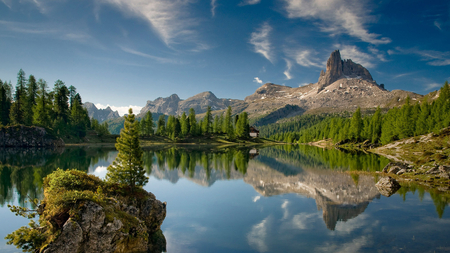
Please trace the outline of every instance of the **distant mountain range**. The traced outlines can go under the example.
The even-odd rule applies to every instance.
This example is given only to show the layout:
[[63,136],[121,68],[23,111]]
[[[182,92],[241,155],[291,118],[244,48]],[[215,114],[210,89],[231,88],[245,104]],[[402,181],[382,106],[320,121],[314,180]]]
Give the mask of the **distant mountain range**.
[[105,109],[98,109],[94,104],[89,102],[84,102],[83,107],[87,109],[89,117],[92,118],[96,119],[101,123],[107,120],[112,119],[119,118],[120,116],[118,112],[117,111],[113,111],[109,106]]
[[[153,101],[149,100],[137,116],[141,117],[148,111],[155,113],[170,115],[180,115],[184,112],[188,112],[193,107],[197,115],[205,113],[209,105],[213,111],[213,115],[224,112],[227,107],[231,105],[234,115],[243,111],[249,112],[249,119],[266,119],[259,122],[271,123],[281,119],[307,113],[335,112],[355,110],[358,106],[362,108],[391,107],[402,104],[407,95],[414,101],[422,98],[424,96],[408,91],[398,90],[388,91],[383,84],[379,85],[373,79],[369,71],[361,65],[354,62],[350,59],[342,61],[339,50],[332,52],[326,66],[326,71],[322,70],[317,83],[295,88],[269,83],[264,84],[251,95],[242,100],[234,99],[217,98],[213,93],[209,91],[198,94],[185,100],[180,99],[176,93],[166,98],[159,97]],[[92,103],[86,102],[84,106],[88,109],[89,116],[97,119],[101,122],[119,117],[118,113],[113,111],[109,108],[99,110]]]

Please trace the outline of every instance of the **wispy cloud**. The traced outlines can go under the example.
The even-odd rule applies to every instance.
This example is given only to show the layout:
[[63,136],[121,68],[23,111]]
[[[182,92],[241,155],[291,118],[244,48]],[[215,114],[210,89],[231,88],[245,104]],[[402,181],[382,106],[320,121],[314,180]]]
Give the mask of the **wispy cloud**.
[[253,5],[258,4],[262,1],[260,0],[244,0],[238,4],[240,5],[238,6]]
[[375,61],[374,57],[360,50],[355,46],[347,45],[336,45],[340,50],[341,55],[342,59],[350,59],[354,62],[360,64],[365,67],[367,68],[371,68],[375,67]]
[[184,62],[173,59],[161,57],[156,56],[148,54],[126,47],[120,46],[121,50],[127,53],[147,58],[152,59],[161,63],[184,64],[182,63]]
[[198,20],[190,16],[189,8],[188,8],[192,0],[96,0],[101,2],[110,4],[116,7],[127,15],[135,16],[143,19],[147,21],[165,44],[169,46],[182,43],[197,43],[197,37],[198,35],[194,28],[198,24]]
[[1,0],[1,2],[3,2],[10,10],[12,6],[12,0]]
[[260,77],[255,77],[253,81],[254,82],[259,83],[257,84],[261,84],[264,82],[260,79],[258,78]]
[[247,239],[248,243],[251,247],[256,249],[259,252],[266,252],[268,251],[268,247],[266,243],[270,224],[272,220],[270,216],[268,217],[252,227],[251,231],[247,234]]
[[211,0],[211,13],[214,18],[215,15],[215,10],[217,7],[217,0]]
[[445,66],[450,65],[450,51],[440,52],[442,51],[430,50],[420,50],[416,48],[406,49],[404,49],[400,47],[395,47],[396,51],[392,50],[387,53],[394,54],[414,54],[420,56],[422,61],[426,61],[428,65],[435,66]]
[[434,24],[439,30],[442,30],[442,24],[437,20],[436,21],[435,19]]
[[284,0],[286,4],[285,7],[289,18],[301,18],[321,21],[319,24],[321,30],[334,35],[344,33],[360,39],[361,40],[373,44],[386,44],[391,42],[390,38],[383,37],[381,39],[379,34],[370,33],[365,27],[367,23],[373,22],[375,18],[369,14],[367,6],[364,6],[364,1],[356,0],[335,0],[331,1],[317,0]]
[[409,73],[404,73],[398,74],[394,76],[393,75],[393,79],[401,78],[402,77],[411,75],[412,74],[416,72],[411,72]]
[[132,108],[134,114],[138,114],[139,112],[142,108],[142,106],[131,105],[127,106],[123,106],[119,107],[118,106],[114,106],[108,105],[110,104],[105,105],[98,103],[94,105],[99,109],[105,109],[109,107],[114,111],[118,111],[119,115],[122,116],[129,113],[128,112],[129,108]]
[[439,88],[443,85],[438,83],[432,82],[434,83],[428,83],[424,85],[426,91],[427,89],[427,91],[430,90]]
[[306,67],[315,67],[322,68],[324,65],[318,58],[314,56],[316,54],[315,51],[311,50],[297,50],[297,51],[293,53],[295,57],[295,61],[300,65]]
[[291,70],[293,65],[292,61],[289,60],[285,58],[286,64],[286,69],[283,73],[286,77],[287,80],[289,80],[293,78],[292,73],[291,75]]
[[381,51],[374,47],[369,47],[368,50],[376,57],[381,61],[383,62],[387,62],[388,61],[384,52]]
[[261,27],[251,34],[251,38],[249,43],[253,45],[254,47],[254,51],[261,54],[267,59],[271,62],[273,63],[272,46],[269,40],[269,37],[272,30],[272,28],[266,21]]

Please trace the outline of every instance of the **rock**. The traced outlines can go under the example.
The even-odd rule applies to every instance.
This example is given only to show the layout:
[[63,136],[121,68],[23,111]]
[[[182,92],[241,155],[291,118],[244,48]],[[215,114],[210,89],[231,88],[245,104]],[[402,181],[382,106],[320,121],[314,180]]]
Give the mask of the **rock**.
[[318,82],[319,86],[319,92],[325,87],[331,84],[337,80],[341,78],[348,77],[357,77],[366,80],[373,80],[371,75],[368,70],[361,65],[356,63],[349,59],[343,61],[340,54],[339,50],[334,50],[336,51],[332,52],[328,60],[327,59],[326,71],[325,73],[321,72]]
[[89,102],[85,102],[84,104],[83,102],[83,108],[87,109],[89,118],[93,118],[98,120],[100,124],[109,119],[115,119],[120,117],[118,111],[113,111],[109,106],[105,109],[98,109],[94,104]]
[[450,174],[445,172],[441,172],[439,175],[440,178],[450,179]]
[[430,169],[425,173],[428,174],[439,174],[440,172],[439,168],[438,166],[434,166],[434,167]]
[[402,168],[398,166],[395,166],[391,167],[388,171],[388,173],[397,174],[401,169]]
[[450,166],[440,165],[439,167],[439,171],[441,172],[450,173]]
[[389,197],[394,194],[397,190],[401,188],[400,184],[394,179],[390,177],[383,177],[378,181],[376,185],[375,185],[381,194],[387,197]]
[[400,170],[395,174],[400,175],[401,175],[407,172],[405,169],[402,169]]
[[31,147],[63,147],[64,143],[62,139],[54,136],[48,133],[44,128],[40,127],[33,127],[21,125],[15,125],[17,126],[0,127],[0,147],[22,147],[26,148]]
[[70,217],[65,223],[62,229],[62,232],[59,237],[46,248],[43,252],[44,253],[70,252],[80,252],[80,244],[83,238],[83,232],[79,224],[72,219]]

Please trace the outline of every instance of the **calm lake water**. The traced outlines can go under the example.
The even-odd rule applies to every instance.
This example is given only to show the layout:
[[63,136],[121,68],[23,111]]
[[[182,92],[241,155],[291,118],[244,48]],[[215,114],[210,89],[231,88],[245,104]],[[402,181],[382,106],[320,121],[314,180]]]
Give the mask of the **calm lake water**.
[[[154,193],[159,200],[167,202],[167,216],[162,227],[167,243],[167,252],[445,252],[450,251],[450,218],[447,201],[436,192],[429,192],[418,186],[403,187],[395,194],[388,198],[379,194],[375,184],[377,179],[366,175],[352,176],[344,172],[353,170],[370,171],[380,170],[390,161],[372,154],[353,154],[307,146],[281,146],[255,150],[242,149],[204,150],[165,148],[157,150],[144,150],[144,164],[150,179],[145,189]],[[15,216],[7,209],[6,204],[26,205],[26,198],[42,197],[42,179],[57,168],[74,168],[104,177],[108,166],[118,154],[116,150],[95,148],[67,148],[59,151],[7,149],[0,150],[0,252],[21,252],[13,246],[7,245],[4,236],[29,222],[24,218]]]

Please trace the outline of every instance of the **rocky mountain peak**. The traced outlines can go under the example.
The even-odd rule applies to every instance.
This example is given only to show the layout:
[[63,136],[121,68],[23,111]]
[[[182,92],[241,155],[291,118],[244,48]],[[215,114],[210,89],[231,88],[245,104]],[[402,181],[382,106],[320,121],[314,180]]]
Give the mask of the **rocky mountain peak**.
[[325,73],[322,69],[318,82],[319,88],[319,92],[325,87],[342,78],[354,78],[367,80],[369,81],[373,81],[372,77],[368,70],[361,65],[353,62],[351,59],[345,60],[341,60],[340,50],[336,50],[332,52],[327,62],[326,69]]
[[119,111],[114,111],[108,106],[107,108],[103,109],[98,109],[94,104],[89,102],[84,102],[83,107],[87,109],[88,113],[88,116],[97,120],[101,123],[105,121],[105,120],[119,118],[120,116],[118,112]]

